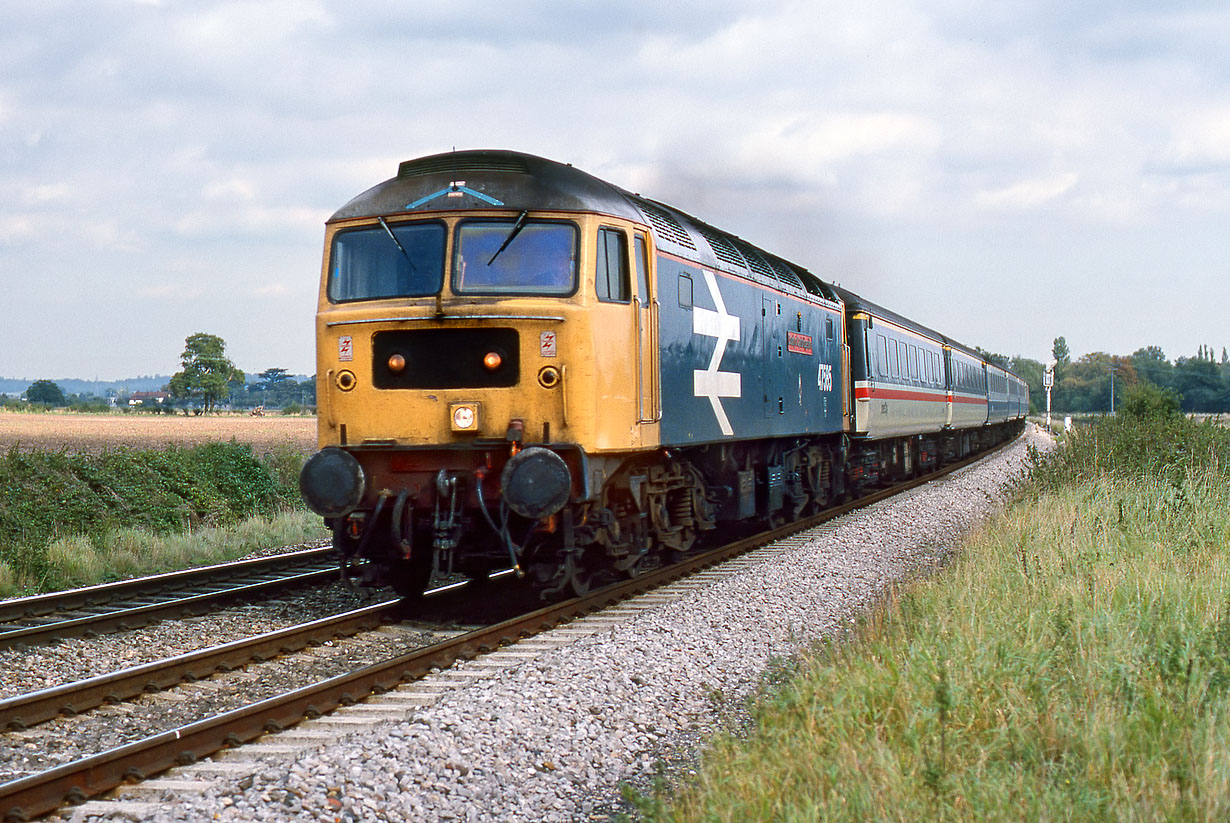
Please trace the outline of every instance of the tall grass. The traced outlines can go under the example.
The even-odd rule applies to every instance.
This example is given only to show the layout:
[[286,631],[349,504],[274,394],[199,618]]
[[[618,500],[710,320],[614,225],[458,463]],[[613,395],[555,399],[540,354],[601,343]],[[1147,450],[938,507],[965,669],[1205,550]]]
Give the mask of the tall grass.
[[96,455],[11,450],[0,456],[0,596],[96,582],[136,574],[168,570],[230,559],[260,548],[297,543],[326,536],[320,521],[303,511],[296,482],[303,455],[288,449],[257,457],[248,445],[233,442],[153,450],[115,450]]
[[753,709],[754,729],[746,738],[721,737],[706,751],[699,775],[676,794],[636,799],[648,820],[1230,820],[1230,471],[1230,431],[1175,421],[1109,421],[1085,430],[1052,457],[1040,457],[1019,504],[969,541],[961,556],[942,576],[906,586],[850,638],[825,644],[801,660],[799,676],[767,691]]
[[255,516],[226,527],[205,527],[191,532],[160,534],[141,528],[123,528],[103,535],[100,546],[80,535],[57,539],[47,549],[48,563],[55,571],[57,579],[68,585],[88,585],[104,580],[151,574],[229,561],[272,547],[290,546],[327,538],[328,534],[319,517],[306,511],[287,511],[271,516]]

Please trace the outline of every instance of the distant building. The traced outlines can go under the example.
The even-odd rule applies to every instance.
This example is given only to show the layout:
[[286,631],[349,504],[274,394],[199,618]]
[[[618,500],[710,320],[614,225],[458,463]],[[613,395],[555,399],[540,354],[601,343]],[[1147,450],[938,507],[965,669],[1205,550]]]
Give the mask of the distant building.
[[144,405],[161,405],[171,398],[167,392],[160,391],[140,392],[129,394],[128,405],[132,407]]

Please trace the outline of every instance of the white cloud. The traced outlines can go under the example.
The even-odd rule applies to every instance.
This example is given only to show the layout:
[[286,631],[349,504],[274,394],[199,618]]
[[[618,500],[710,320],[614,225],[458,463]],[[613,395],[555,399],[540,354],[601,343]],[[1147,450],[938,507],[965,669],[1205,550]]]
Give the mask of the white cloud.
[[995,208],[1032,209],[1045,204],[1071,191],[1076,185],[1079,178],[1076,173],[1069,172],[1046,177],[1024,180],[999,189],[979,191],[974,198],[977,205]]
[[1175,124],[1172,135],[1162,154],[1162,162],[1178,171],[1207,171],[1211,169],[1230,170],[1230,104],[1218,108],[1190,113]]
[[765,122],[746,136],[737,138],[737,157],[746,167],[763,168],[765,163],[778,165],[781,171],[825,177],[835,164],[890,152],[924,154],[934,150],[939,145],[940,129],[933,121],[905,112],[816,112],[785,120]]
[[244,179],[230,179],[224,180],[212,181],[206,184],[202,193],[206,199],[222,201],[253,201],[257,195],[257,186],[253,181]]
[[36,217],[26,214],[13,214],[0,214],[0,245],[13,245],[28,241],[38,235],[38,221]]
[[28,188],[23,193],[22,199],[26,204],[33,205],[64,203],[70,202],[74,189],[66,183],[55,183],[38,185]]
[[135,291],[137,298],[160,301],[173,301],[178,302],[198,300],[206,296],[204,290],[197,286],[186,287],[181,284],[168,282],[139,288]]

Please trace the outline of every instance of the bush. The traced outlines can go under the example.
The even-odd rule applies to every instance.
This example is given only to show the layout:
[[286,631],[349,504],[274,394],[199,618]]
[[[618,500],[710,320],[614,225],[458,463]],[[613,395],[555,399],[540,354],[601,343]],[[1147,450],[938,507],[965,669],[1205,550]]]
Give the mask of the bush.
[[12,576],[37,589],[78,582],[97,573],[97,567],[80,546],[110,547],[128,560],[107,563],[112,572],[147,567],[134,540],[122,540],[125,530],[138,529],[143,535],[166,536],[208,528],[230,526],[250,517],[267,517],[302,507],[297,485],[297,474],[303,458],[287,451],[259,459],[248,445],[231,442],[156,450],[112,450],[97,455],[56,452],[21,452],[14,449],[0,456],[0,562],[7,565]]
[[1139,383],[1127,389],[1119,408],[1120,415],[1139,420],[1153,418],[1175,417],[1180,415],[1181,398],[1175,391],[1146,383]]
[[1184,482],[1190,476],[1210,472],[1226,476],[1230,471],[1230,430],[1213,422],[1197,423],[1179,415],[1138,417],[1131,416],[1099,418],[1092,424],[1075,428],[1068,436],[1063,447],[1045,456],[1034,453],[1030,489],[1035,492],[1059,490],[1075,483],[1109,478],[1131,480],[1143,477],[1163,479],[1176,484]]

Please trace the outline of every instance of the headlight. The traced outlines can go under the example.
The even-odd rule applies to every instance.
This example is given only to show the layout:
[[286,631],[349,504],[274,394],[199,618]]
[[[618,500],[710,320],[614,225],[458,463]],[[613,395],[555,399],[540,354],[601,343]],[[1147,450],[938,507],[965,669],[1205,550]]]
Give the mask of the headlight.
[[479,404],[475,402],[450,404],[450,422],[452,430],[456,432],[477,432],[479,428]]
[[347,515],[361,502],[366,486],[365,476],[359,463],[348,451],[334,447],[328,447],[316,453],[304,465],[299,480],[301,495],[311,510],[322,516],[333,518]]

